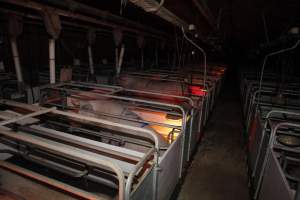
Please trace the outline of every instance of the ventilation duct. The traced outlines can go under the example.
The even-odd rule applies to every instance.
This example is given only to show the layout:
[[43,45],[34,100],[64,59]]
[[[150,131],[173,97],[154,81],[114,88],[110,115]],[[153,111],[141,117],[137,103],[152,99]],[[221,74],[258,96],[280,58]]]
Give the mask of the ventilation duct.
[[160,3],[154,0],[128,0],[132,3],[141,8],[147,12],[151,12],[155,14],[160,17],[176,26],[181,27],[182,27],[186,30],[188,30],[188,23],[181,19],[173,13],[167,9]]

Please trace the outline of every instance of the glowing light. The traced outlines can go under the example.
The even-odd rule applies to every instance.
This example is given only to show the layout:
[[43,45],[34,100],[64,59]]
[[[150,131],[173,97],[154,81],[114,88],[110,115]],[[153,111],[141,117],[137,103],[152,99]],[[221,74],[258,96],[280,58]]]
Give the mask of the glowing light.
[[[164,124],[176,126],[182,126],[182,118],[180,118],[176,119],[172,117],[172,119],[168,117],[166,113],[162,113],[158,112],[141,110],[132,110],[132,112],[136,113],[140,118],[146,121],[163,123]],[[150,127],[162,136],[163,136],[164,139],[170,143],[175,140],[178,136],[179,135],[179,131],[172,128],[167,127],[159,125],[150,125]]]
[[198,96],[206,96],[207,92],[207,90],[200,86],[189,86],[189,88],[192,94]]

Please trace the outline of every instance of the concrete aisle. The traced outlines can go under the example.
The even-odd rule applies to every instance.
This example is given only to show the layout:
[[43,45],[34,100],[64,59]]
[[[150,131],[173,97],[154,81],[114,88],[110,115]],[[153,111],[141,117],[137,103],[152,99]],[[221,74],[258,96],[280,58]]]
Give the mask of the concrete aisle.
[[242,115],[239,100],[238,91],[236,83],[226,83],[220,96],[210,119],[206,127],[204,138],[194,157],[194,159],[189,169],[178,197],[179,200],[246,200],[250,199],[248,194],[247,179],[246,161],[243,142],[243,136]]

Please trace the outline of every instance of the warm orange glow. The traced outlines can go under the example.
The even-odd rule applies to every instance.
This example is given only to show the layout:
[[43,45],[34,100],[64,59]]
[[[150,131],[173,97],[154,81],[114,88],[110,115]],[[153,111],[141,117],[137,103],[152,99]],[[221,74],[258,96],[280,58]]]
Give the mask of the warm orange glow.
[[[176,119],[172,119],[168,118],[166,113],[162,113],[158,112],[141,110],[132,110],[132,112],[136,113],[141,119],[152,122],[157,122],[166,124],[171,125],[178,126],[182,126],[182,118]],[[171,128],[163,126],[157,125],[150,125],[150,127],[165,138],[165,140],[169,142],[170,143],[176,139],[179,134],[179,132],[178,130],[174,130]]]
[[189,88],[192,94],[198,96],[205,96],[207,92],[203,87],[197,86],[189,86]]

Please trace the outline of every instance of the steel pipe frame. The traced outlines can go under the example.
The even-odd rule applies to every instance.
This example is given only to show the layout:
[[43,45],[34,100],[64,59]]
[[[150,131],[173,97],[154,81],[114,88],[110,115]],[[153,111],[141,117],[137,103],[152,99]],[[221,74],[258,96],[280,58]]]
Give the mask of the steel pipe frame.
[[[191,84],[198,85],[204,85],[204,86],[207,91],[208,95],[206,96],[207,100],[205,102],[205,113],[204,124],[208,119],[209,111],[213,108],[215,96],[211,93],[214,93],[215,87],[211,87],[207,84],[211,82],[206,80],[207,81],[202,84],[198,83],[193,83]],[[139,78],[149,79],[153,79],[150,77],[145,77],[150,75],[148,74],[150,73],[144,73],[140,72],[136,73],[130,73],[129,71],[129,75],[140,76],[142,76]],[[185,83],[185,81],[181,80],[183,81],[172,79],[168,79],[167,77],[163,77],[159,79],[173,82]],[[216,84],[212,83],[213,86]]]
[[[165,127],[174,128],[181,130],[181,132],[184,132],[183,128],[180,128],[183,126],[177,127],[179,126],[174,126],[166,124],[162,124],[157,122],[153,122],[144,120],[135,120],[122,117],[121,117],[114,115],[108,114],[104,114],[107,116],[113,117],[114,118],[126,120],[131,121],[139,121],[144,122],[150,125],[160,125]],[[190,152],[192,151],[191,146],[191,141],[189,141],[188,144],[188,153],[187,158],[189,162],[190,156]],[[190,129],[189,134],[189,140],[191,140],[192,136],[192,129]],[[192,116],[193,119],[194,114],[194,110],[193,108],[190,115]],[[190,123],[191,128],[193,125],[193,120],[191,120]],[[66,90],[68,91],[75,92],[75,93],[79,91],[71,90]],[[164,112],[170,114],[169,112],[162,111]],[[160,109],[159,109],[155,111],[161,111]],[[98,93],[94,93],[97,94],[98,96]],[[63,91],[65,90],[60,90]],[[90,93],[92,93],[91,91]],[[152,94],[154,94],[153,92]],[[99,114],[101,114],[100,112]]]
[[[164,71],[150,70],[149,71],[143,72],[132,72],[128,71],[124,73],[127,74],[132,75],[136,75],[147,76],[145,77],[152,75],[158,75],[162,76],[159,78],[163,79],[168,77],[171,82],[171,80],[175,80],[181,78],[185,78],[183,73],[181,72],[173,72],[169,73]],[[222,77],[223,76],[215,75],[207,75],[206,77],[211,81],[215,81],[215,82],[219,81]],[[190,73],[197,73],[197,75],[199,75],[195,80],[199,80],[203,81],[201,78],[202,74],[199,74],[202,72],[200,71],[194,71]],[[170,79],[172,76],[173,76],[173,79]]]
[[[126,91],[131,91],[127,89],[126,89]],[[193,133],[190,133],[190,137],[191,139],[191,134]],[[202,116],[201,112],[200,115]],[[190,152],[190,151],[191,150],[187,151]],[[130,90],[133,91],[135,90]],[[190,142],[189,145],[191,144]],[[139,90],[138,92],[140,92]],[[153,92],[152,94],[154,94]],[[188,157],[190,157],[189,155]],[[106,85],[106,87],[107,87],[107,86]],[[207,115],[206,114],[206,116],[207,116]],[[201,119],[200,118],[200,120],[201,120]],[[189,148],[190,150],[190,147]]]
[[12,164],[5,161],[0,161],[0,167],[13,172],[19,174],[23,176],[28,177],[42,183],[49,185],[53,187],[80,197],[85,199],[92,200],[101,200],[100,198],[92,194],[79,189],[66,184],[50,178],[43,176],[32,171],[30,171]]
[[[208,82],[211,83],[212,87],[213,87],[212,91],[217,94],[220,89],[220,81],[222,77],[221,75],[221,77],[217,75],[213,75],[211,76],[207,76],[207,82]],[[154,75],[160,74],[164,74],[169,77],[170,77],[170,73],[166,71],[154,70],[155,71],[150,70],[150,74],[151,73]],[[178,72],[172,72],[171,75],[180,76],[178,77],[184,78],[184,75],[182,73]],[[212,109],[214,102],[214,100],[216,96],[217,95],[213,94],[212,102],[210,108],[211,109]],[[143,73],[139,72],[141,73],[130,73],[133,74],[137,74],[146,75],[150,75],[147,73]],[[216,93],[215,90],[218,84],[218,90]],[[201,77],[198,77],[195,79],[202,80]],[[199,73],[200,76],[202,76],[201,72],[199,71],[196,72]],[[200,83],[193,83],[192,81],[192,84],[202,84]],[[167,77],[162,77],[162,79],[165,78]],[[210,82],[215,82],[213,83]],[[205,84],[204,82],[203,84]],[[209,80],[211,81],[208,81]]]
[[293,165],[299,165],[299,159],[294,158],[289,156],[282,155],[281,153],[274,149],[273,148],[270,152],[268,161],[267,161],[265,170],[263,176],[258,196],[258,199],[263,200],[270,200],[268,199],[277,200],[299,200],[299,187],[293,188],[292,189],[292,185],[299,183],[299,179],[289,175],[285,166],[289,163],[293,163]]
[[[142,123],[146,123],[150,125],[156,125],[166,127],[168,128],[179,129],[180,131],[181,127],[181,126],[170,125],[168,124],[163,123],[155,122],[144,120],[135,119],[131,119],[117,115],[109,114],[102,112],[95,112],[83,109],[83,111],[88,111],[88,112],[93,114],[106,116],[118,119],[120,119],[135,122]],[[58,107],[62,107],[60,108],[64,109],[68,108],[73,109],[72,107],[68,107],[59,105],[56,106]],[[79,99],[80,101],[80,98],[74,97],[71,98]],[[47,105],[51,105],[51,103],[47,103]]]
[[[244,94],[244,99],[242,99],[242,101],[244,104],[244,109],[243,107],[244,114],[246,113],[247,109],[245,106],[246,106],[253,92],[253,90],[258,90],[259,88],[257,84],[258,84],[258,82],[252,81],[246,87],[246,92],[241,93]],[[277,86],[275,85],[273,85],[273,82],[269,82],[269,83],[266,87],[265,82],[263,86],[262,84],[261,91],[268,89],[273,89],[275,90]],[[283,91],[288,92],[290,92],[292,94],[297,93],[292,89],[294,88],[290,88]],[[274,83],[275,84],[275,81]],[[300,82],[299,83],[300,85]]]
[[[182,72],[174,72],[174,71],[170,73],[162,71],[158,71],[148,70],[150,71],[140,72],[134,72],[128,71],[124,72],[125,74],[136,75],[146,76],[157,75],[161,75],[160,79],[161,78],[174,78],[170,80],[172,80],[181,78],[183,79],[185,78],[185,74],[182,74]],[[215,82],[219,81],[222,77],[223,76],[213,75],[208,75],[206,76],[209,81],[215,81]],[[203,79],[201,79],[203,75],[202,75],[200,71],[194,72],[196,71],[194,71],[190,73],[197,73],[197,75],[200,75],[195,78],[195,80],[200,80],[204,82]],[[190,75],[189,73],[188,75]]]
[[265,120],[262,133],[261,139],[259,143],[258,152],[258,154],[256,158],[253,170],[251,176],[253,178],[255,176],[258,164],[258,163],[260,156],[263,143],[263,140],[265,136],[266,132],[270,119],[271,118],[273,114],[285,114],[289,115],[300,116],[300,113],[299,113],[288,111],[271,110],[267,115],[265,119]]
[[[125,200],[129,199],[131,191],[132,183],[133,179],[135,176],[147,161],[148,159],[149,161],[150,157],[154,155],[156,150],[155,149],[153,146],[138,162],[135,166],[133,171],[129,174],[127,179],[125,189],[126,187],[125,194]],[[87,178],[93,180],[97,180],[98,178],[92,175],[87,175]],[[26,160],[27,158],[27,156],[24,157]],[[33,160],[33,162],[37,162],[35,161]],[[44,164],[40,163],[38,164],[42,164],[42,165]],[[88,172],[84,173],[87,174],[87,173]],[[1,154],[1,149],[0,152]],[[22,156],[23,158],[23,154]],[[29,160],[31,160],[30,158]]]
[[[142,165],[141,164],[141,163],[145,163],[148,159],[150,154],[152,155],[153,152],[155,152],[154,156],[155,164],[155,170],[156,172],[154,176],[154,180],[156,183],[157,176],[159,152],[158,139],[155,133],[150,130],[131,126],[127,125],[124,125],[108,121],[80,115],[79,114],[69,113],[64,112],[56,110],[52,108],[49,112],[50,109],[41,108],[41,111],[34,112],[35,114],[34,116],[45,114],[42,111],[47,112],[45,113],[51,112],[57,114],[75,118],[79,118],[79,119],[91,121],[99,123],[107,124],[111,126],[116,126],[128,129],[132,129],[134,130],[143,132],[150,135],[154,140],[155,144],[155,148],[150,149],[143,158],[139,161],[138,166]],[[123,190],[122,181],[124,185],[125,184],[122,180],[119,172],[116,171],[119,179],[119,194],[120,200],[123,200],[123,194],[120,193],[122,192],[126,192],[121,190]],[[11,105],[20,105],[20,103],[18,103],[10,101],[4,101],[6,104]],[[108,163],[110,168],[114,170],[115,169],[119,167],[117,166],[116,166],[112,163]],[[156,194],[156,187],[157,187],[154,183],[154,197]],[[131,173],[135,174],[137,169],[137,166],[134,171]],[[25,114],[26,118],[30,116],[26,115]],[[1,132],[1,128],[0,130],[0,134],[4,134],[2,133]],[[127,195],[128,196],[130,194],[124,194],[125,196]],[[31,118],[34,115],[30,115]],[[28,106],[31,107],[32,109],[32,106]],[[37,108],[39,107],[34,106]],[[113,166],[110,165],[113,164]]]
[[[183,96],[179,96],[175,95],[165,94],[153,92],[150,92],[141,90],[127,89],[120,86],[116,86],[100,84],[89,83],[81,82],[68,82],[70,83],[65,83],[65,85],[73,86],[75,85],[79,87],[83,87],[97,89],[108,88],[112,89],[110,93],[105,93],[108,95],[113,95],[118,93],[119,92],[132,92],[142,94],[151,95],[159,97],[163,96],[166,97],[175,98],[181,100],[188,101],[192,108],[194,108],[194,102],[191,98]],[[53,88],[51,85],[48,87]],[[90,91],[90,93],[94,93],[92,92]],[[43,90],[45,87],[44,85]],[[98,94],[100,93],[95,93]],[[62,86],[61,84],[60,86]]]
[[46,109],[42,109],[38,111],[36,111],[32,113],[18,117],[4,121],[0,122],[0,126],[4,126],[12,123],[18,122],[18,121],[33,117],[37,116],[51,112],[55,111],[57,109],[54,107]]
[[[132,173],[128,176],[125,189],[125,200],[130,200],[130,196],[131,192],[132,184],[135,174],[138,173],[139,170],[152,155],[155,151],[154,147],[153,149],[152,147],[145,155],[143,160],[140,160],[135,167],[135,168]],[[155,192],[154,196],[154,200],[158,199],[157,198],[157,194]]]
[[[149,73],[140,73],[142,72],[136,73],[132,73],[128,72],[129,76],[135,76],[140,78],[150,80],[155,80],[153,81],[157,80],[150,76],[154,75],[155,74],[149,75]],[[169,79],[167,77],[163,77],[158,80],[160,80],[172,82],[183,83],[185,83],[190,84],[188,83],[183,80]],[[206,81],[206,83],[192,83],[192,85],[195,85],[204,86],[207,91],[211,91],[213,89],[211,88],[210,87],[207,82],[208,82],[210,81]],[[126,72],[125,75],[127,74]]]
[[[251,101],[249,102],[247,110],[244,112],[247,112],[246,117],[246,132],[247,130],[248,132],[251,121],[251,116],[253,116],[253,111],[255,115],[256,111],[257,113],[257,109],[253,110],[253,106],[256,105],[256,107],[260,105],[269,105],[262,102],[258,102],[255,100],[259,97],[256,97],[260,94],[258,93],[271,93],[275,91],[267,90],[256,90],[251,97]],[[299,95],[300,97],[300,93],[298,94],[293,93],[289,93],[289,91],[286,93],[283,94],[295,95]],[[270,104],[270,107],[271,105],[274,109],[274,105]],[[292,108],[289,106],[285,107],[288,108]],[[300,107],[300,104],[299,105]]]
[[124,200],[125,190],[125,181],[123,172],[120,167],[113,163],[109,161],[97,158],[90,159],[85,156],[82,154],[77,154],[80,152],[77,152],[71,151],[62,147],[58,147],[57,145],[50,144],[36,139],[30,138],[28,138],[15,132],[6,130],[1,127],[0,129],[0,133],[1,135],[12,139],[30,144],[46,150],[61,155],[78,160],[80,160],[86,163],[90,163],[91,166],[102,168],[102,167],[106,167],[108,168],[117,175],[119,183],[119,198],[120,200]]
[[[90,139],[82,138],[80,141],[79,136],[69,136],[68,134],[65,136],[61,134],[64,132],[54,130],[40,126],[35,125],[31,125],[28,127],[20,127],[19,129],[22,131],[37,132],[41,135],[46,135],[51,133],[51,134],[57,138],[62,140],[63,141],[68,141],[68,139],[70,139],[70,143],[72,139],[72,144],[79,145],[83,147],[87,147],[95,150],[101,152],[107,153],[115,156],[119,156],[124,158],[127,159],[138,162],[138,160],[140,156],[134,154],[130,152],[120,152],[120,150],[112,149],[107,150],[107,147],[99,145],[91,140]],[[10,119],[14,117],[2,117],[2,115],[0,115],[1,120],[2,119]],[[74,129],[73,128],[72,125],[70,128]],[[69,127],[68,125],[65,126]],[[89,145],[91,146],[86,146]]]
[[[104,89],[110,88],[111,92],[109,93],[104,93],[107,95],[113,95],[119,92],[135,92],[141,94],[152,95],[157,96],[159,97],[163,95],[165,97],[178,98],[176,99],[188,101],[192,108],[193,106],[194,108],[194,101],[190,98],[182,96],[171,95],[145,91],[139,90],[128,89],[118,86],[106,85],[102,84],[98,84],[81,82],[68,82],[70,83],[65,83],[57,84],[57,87],[56,87],[52,85],[46,85],[41,87],[41,90],[49,88],[57,88],[65,85],[68,86],[75,86],[87,88],[99,89],[106,88]],[[101,95],[99,93],[95,93],[91,91],[83,91],[85,92],[92,93],[97,95]],[[74,92],[79,92],[77,91],[71,91]],[[139,99],[137,98],[132,98],[135,99]]]
[[[263,60],[260,76],[259,83],[259,90],[261,89],[263,82],[263,77],[265,69],[266,64],[269,58],[273,56],[288,52],[293,50],[297,48],[300,43],[300,39],[298,39],[296,43],[290,47],[289,47],[275,51],[276,52],[272,52],[266,55]],[[259,93],[258,102],[260,101],[260,95]]]
[[[127,97],[119,96],[114,96],[115,92],[110,92],[112,93],[99,93],[91,91],[85,91],[81,90],[71,89],[56,87],[52,87],[49,89],[56,90],[66,92],[67,94],[74,93],[75,93],[75,95],[79,92],[83,92],[86,94],[91,94],[96,95],[100,97],[116,98],[128,101],[136,101],[140,103],[153,104],[161,106],[170,107],[177,106],[177,104],[175,104],[163,103],[159,101],[147,100],[141,100],[138,98]],[[120,92],[127,91],[129,90],[118,90],[116,92]],[[167,112],[169,114],[176,114],[165,111],[163,112]],[[77,96],[79,97],[73,96],[76,98],[80,98],[80,96]],[[159,109],[155,111],[161,111],[161,109]],[[66,83],[66,85],[71,85],[67,83]],[[154,92],[153,94],[155,94]]]
[[[176,104],[170,104],[158,102],[150,100],[143,100],[135,98],[125,97],[119,96],[115,96],[112,94],[104,94],[96,93],[89,91],[83,91],[83,92],[96,95],[100,97],[104,97],[123,100],[129,101],[133,101],[141,103],[153,104],[161,106],[164,106],[176,108],[182,111],[184,110],[184,108]],[[51,89],[61,91],[72,92],[76,93],[81,91],[71,89],[59,88],[51,87]],[[186,115],[182,115],[183,117]],[[68,83],[65,84],[69,85]],[[184,113],[186,112],[181,112]],[[183,128],[182,131],[184,130]]]
[[[241,94],[244,94],[247,89],[248,91],[248,88],[250,84],[254,84],[255,82],[255,84],[259,83],[257,79],[257,74],[249,72],[241,72],[240,75],[240,80],[241,84],[239,85],[241,85],[240,90],[241,90]],[[267,73],[269,74],[265,75],[265,78],[274,79],[275,75],[276,74],[271,74]]]
[[[208,94],[208,95],[203,98],[204,97],[200,97],[204,99],[207,98],[207,101],[205,101],[205,117],[204,121],[205,123],[208,119],[208,117],[210,109],[207,109],[212,107],[210,105],[212,104],[210,100],[211,100],[211,94],[214,88],[210,88],[208,84],[209,81],[204,82],[206,83],[200,84],[195,84],[195,83],[192,85],[198,85],[205,86],[203,87],[207,90]],[[165,78],[160,78],[160,80],[163,80],[173,82],[182,83],[186,83],[185,81],[181,80],[182,81],[178,80],[174,80],[170,79],[172,80]],[[153,79],[151,77],[147,77],[143,76],[140,77],[138,76],[141,75],[150,75],[146,73],[145,74],[143,73],[139,73],[136,75],[133,72],[134,76],[137,76],[140,78],[147,79],[151,79],[149,80]],[[131,75],[133,74],[128,74]],[[200,99],[199,97],[199,99],[198,102]],[[155,80],[154,78],[153,80]]]
[[[267,150],[263,163],[262,169],[259,175],[258,185],[256,189],[255,188],[254,199],[257,199],[259,192],[260,186],[262,182],[263,175],[270,156],[271,151],[273,150],[276,133],[280,127],[289,127],[300,128],[300,124],[291,123],[287,122],[282,122],[277,124],[272,128],[268,145]],[[300,151],[293,148],[287,147],[284,148],[287,150],[296,153],[300,153]],[[300,117],[300,113],[293,113],[299,115]]]
[[[125,97],[117,96],[106,94],[102,94],[96,93],[97,96],[123,100],[129,101],[133,101],[141,103],[151,104],[153,105],[164,106],[178,109],[181,111],[183,119],[182,122],[182,128],[181,130],[182,134],[185,134],[186,129],[186,125],[187,117],[188,114],[183,107],[176,104],[171,104],[163,103],[151,100],[147,100],[134,98]],[[182,149],[181,156],[180,156],[182,160],[181,161],[181,165],[182,167],[184,162],[184,160],[183,162],[184,154],[184,149]],[[66,89],[56,88],[52,86],[50,86],[50,88],[62,91],[67,91]],[[158,95],[162,95],[163,94],[147,92],[144,91],[143,93],[148,94]],[[182,99],[182,97],[173,95],[164,95],[166,96],[180,98]],[[182,144],[183,147],[185,142],[185,137],[183,137]],[[129,90],[125,89],[124,91],[135,91],[139,92],[141,91],[135,90]],[[182,174],[182,168],[181,166],[180,172],[180,177]],[[95,93],[84,91],[87,93],[95,94]],[[193,109],[191,115],[193,118],[192,113],[193,115]],[[79,92],[77,91],[71,91],[74,92]],[[113,88],[113,86],[110,87]],[[45,87],[42,88],[45,89]],[[116,87],[119,88],[121,87]],[[72,90],[67,90],[70,91]]]
[[[165,97],[170,97],[188,101],[192,107],[193,108],[191,114],[192,118],[194,115],[194,110],[195,106],[194,102],[190,97],[172,95],[159,93],[149,92],[140,90],[126,89],[122,87],[118,86],[105,85],[101,84],[85,83],[79,82],[75,82],[75,84],[77,83],[87,85],[94,87],[94,89],[99,89],[99,86],[102,87],[114,89],[111,94],[119,92],[136,92],[142,94],[152,95],[159,96],[163,95]],[[190,158],[190,153],[192,150],[190,145],[191,143],[191,141],[189,141],[188,161]],[[202,120],[202,114],[203,110],[201,109],[199,110],[201,110],[199,114],[201,117],[199,120],[199,124],[201,124]],[[191,140],[192,136],[192,129],[190,129],[189,137]],[[191,122],[190,126],[193,127],[193,120],[191,120]],[[74,82],[70,82],[73,84],[74,84]],[[199,129],[198,129],[199,132],[201,130]],[[52,87],[51,85],[48,87]],[[82,86],[84,85],[80,85],[78,86]],[[66,84],[68,84],[67,82]],[[200,126],[198,127],[200,128]]]
[[[66,175],[68,175],[75,178],[83,178],[101,184],[103,184],[111,188],[117,189],[119,187],[114,182],[103,179],[105,178],[100,178],[94,175],[90,174],[88,170],[86,169],[82,171],[77,170],[70,167],[65,166],[51,161],[41,157],[33,155],[30,155],[30,151],[26,152],[16,152],[9,150],[0,150],[0,154],[3,153],[19,156],[26,160],[49,168],[53,170],[58,171]],[[3,143],[3,140],[0,140],[1,143]],[[45,152],[43,152],[44,156]],[[70,174],[73,173],[75,174]]]
[[[107,146],[103,146],[99,145],[99,142],[93,142],[93,140],[89,139],[79,136],[74,136],[68,133],[70,135],[63,135],[64,132],[60,131],[53,130],[49,128],[45,128],[41,126],[34,125],[30,125],[32,126],[22,128],[21,126],[20,130],[22,131],[26,131],[39,132],[40,135],[47,136],[47,134],[50,134],[54,137],[63,141],[66,141],[76,145],[80,145],[80,146],[96,150],[97,151],[109,154],[115,156],[119,156],[123,158],[138,162],[141,155],[137,155],[131,152],[120,152],[120,150],[117,151],[116,149],[107,148]],[[72,125],[70,128],[73,129]],[[52,136],[48,136],[51,137],[53,137]]]
[[[244,104],[244,109],[243,107],[244,115],[247,111],[247,107],[249,100],[250,97],[251,99],[256,90],[257,92],[259,88],[257,84],[259,83],[255,81],[251,81],[253,82],[248,83],[248,85],[246,85],[246,92],[241,92],[244,93],[244,99],[242,99],[242,101]],[[273,85],[276,83],[274,82],[269,82],[268,85],[262,85],[261,89],[262,91],[267,90],[275,90],[277,86],[278,85]],[[282,91],[285,92],[287,94],[296,95],[300,94],[293,90],[293,88],[289,88]],[[300,83],[299,81],[299,85],[300,87]]]
[[82,120],[86,120],[97,123],[113,126],[120,128],[123,128],[135,131],[139,131],[147,134],[152,137],[155,144],[155,148],[159,150],[159,146],[158,139],[155,133],[150,130],[146,130],[142,128],[137,127],[123,124],[120,124],[106,120],[95,118],[74,113],[70,113],[62,111],[56,110],[58,109],[51,108],[51,112],[48,108],[40,107],[42,106],[30,105],[21,103],[9,100],[2,100],[4,99],[0,100],[0,103],[7,105],[25,108],[26,109],[36,111],[41,111],[39,112],[34,112],[35,116],[48,113],[50,112],[55,114],[61,115]]
[[[104,122],[109,125],[111,126],[115,126],[121,128],[129,129],[136,131],[143,132],[147,134],[153,138],[155,143],[155,150],[154,159],[155,163],[154,166],[154,170],[155,174],[154,175],[153,190],[153,195],[156,196],[157,190],[157,183],[159,164],[159,149],[160,149],[157,136],[153,131],[146,129],[132,126],[110,122],[105,120],[101,120],[101,119],[84,116],[72,113],[67,113],[60,111],[56,110],[55,113],[64,115],[65,116],[74,117],[83,120],[87,120],[98,123],[102,123]],[[145,155],[143,159],[143,160],[146,159]]]
[[[150,148],[152,146],[148,143],[150,142],[143,142],[139,140],[132,138],[128,138],[124,139],[124,138],[121,139],[115,136],[111,136],[102,131],[96,132],[98,131],[93,131],[83,128],[79,128],[71,126],[59,122],[51,121],[50,119],[49,123],[52,124],[64,127],[65,128],[69,128],[75,131],[78,131],[91,136],[98,136],[111,141],[121,142],[125,142],[141,146]],[[121,152],[117,151],[118,152],[114,153],[115,150],[111,151],[103,151],[102,149],[99,151],[102,151],[106,153],[115,155],[123,157],[133,161],[136,161],[137,163],[137,158],[135,158],[139,156],[131,155],[125,155]]]

